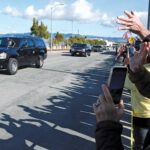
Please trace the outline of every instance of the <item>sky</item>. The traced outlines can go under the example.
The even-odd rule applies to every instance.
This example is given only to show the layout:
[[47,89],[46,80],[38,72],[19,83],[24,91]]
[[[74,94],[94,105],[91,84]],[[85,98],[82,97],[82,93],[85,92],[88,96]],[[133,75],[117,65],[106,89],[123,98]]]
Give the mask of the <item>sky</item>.
[[[125,31],[118,31],[118,26],[116,23],[116,16],[123,16],[124,10],[133,11],[137,14],[145,25],[147,25],[148,6],[149,0],[0,0],[1,4],[0,5],[0,21],[1,19],[0,28],[0,34],[11,33],[24,33],[29,32],[33,22],[32,19],[34,17],[43,22],[48,27],[48,31],[51,32],[69,33],[85,35],[91,35],[107,37],[121,37]],[[51,13],[52,15],[52,27],[51,24]]]

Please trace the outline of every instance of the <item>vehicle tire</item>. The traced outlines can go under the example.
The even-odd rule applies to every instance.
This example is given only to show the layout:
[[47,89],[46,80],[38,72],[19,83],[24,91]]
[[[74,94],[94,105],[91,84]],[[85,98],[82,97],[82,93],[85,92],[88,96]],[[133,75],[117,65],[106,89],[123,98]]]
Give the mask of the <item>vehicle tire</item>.
[[10,58],[8,62],[7,68],[8,74],[13,75],[17,73],[18,69],[18,63],[17,59],[13,58]]
[[40,55],[37,60],[35,64],[36,68],[42,68],[44,63],[44,60],[43,56]]
[[87,52],[86,52],[83,54],[85,58],[86,56],[87,58]]
[[92,54],[89,52],[88,55],[89,56]]
[[76,54],[72,53],[71,52],[71,56],[74,56]]

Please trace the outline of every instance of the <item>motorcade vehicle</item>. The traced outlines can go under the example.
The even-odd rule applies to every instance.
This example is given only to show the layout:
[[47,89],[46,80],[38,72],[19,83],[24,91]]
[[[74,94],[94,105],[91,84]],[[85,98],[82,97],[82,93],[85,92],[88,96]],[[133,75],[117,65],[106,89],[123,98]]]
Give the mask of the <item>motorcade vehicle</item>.
[[95,45],[92,47],[92,51],[95,52],[103,52],[103,46],[101,45]]
[[70,51],[71,55],[73,56],[78,55],[85,56],[86,57],[91,55],[91,48],[90,44],[86,44],[76,43],[72,45]]
[[36,68],[40,68],[42,67],[47,56],[47,50],[44,42],[42,38],[38,37],[30,36],[1,36],[0,39],[0,70],[7,70],[8,74],[13,75],[17,73],[19,67],[24,66],[36,65],[35,66]]

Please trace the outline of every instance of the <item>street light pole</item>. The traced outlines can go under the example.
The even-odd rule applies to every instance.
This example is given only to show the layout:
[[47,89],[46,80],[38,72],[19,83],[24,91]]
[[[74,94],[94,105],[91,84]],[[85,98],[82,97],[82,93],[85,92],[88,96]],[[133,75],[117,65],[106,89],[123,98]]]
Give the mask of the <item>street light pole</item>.
[[50,37],[51,35],[51,41],[50,46],[51,44],[50,49],[52,51],[53,40],[52,31],[52,13],[53,7],[51,7],[51,32]]
[[53,44],[53,26],[52,28],[53,24],[53,9],[57,7],[58,6],[63,5],[65,4],[59,3],[61,4],[57,4],[51,7],[51,13],[50,17],[51,23],[51,37],[50,35],[51,39],[51,42],[50,47],[51,47],[50,49],[52,52],[53,48],[52,50]]
[[148,20],[147,25],[147,29],[150,30],[150,0],[149,0],[148,13]]
[[72,18],[72,38],[73,36],[73,32],[74,28],[73,30],[74,26],[74,20]]

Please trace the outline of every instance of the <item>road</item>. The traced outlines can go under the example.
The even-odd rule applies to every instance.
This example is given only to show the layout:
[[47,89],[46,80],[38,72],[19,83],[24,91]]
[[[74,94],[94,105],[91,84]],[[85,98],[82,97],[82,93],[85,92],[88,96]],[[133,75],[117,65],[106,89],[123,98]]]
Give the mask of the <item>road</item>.
[[[94,150],[95,146],[94,133],[96,120],[93,112],[92,105],[96,100],[101,91],[101,84],[106,82],[110,69],[113,64],[114,55],[110,53],[98,54],[100,53],[94,53],[89,57],[71,57],[68,52],[49,52],[48,56],[42,69],[31,68],[33,67],[19,69],[18,74],[11,76],[4,73],[6,72],[0,72],[0,93],[1,97],[0,106],[0,149],[7,150]],[[123,140],[125,141],[126,149],[129,149],[130,120],[130,105],[127,100],[126,104],[129,109],[126,112],[128,116],[123,122],[128,132],[124,131]],[[128,95],[127,91],[124,95]]]

